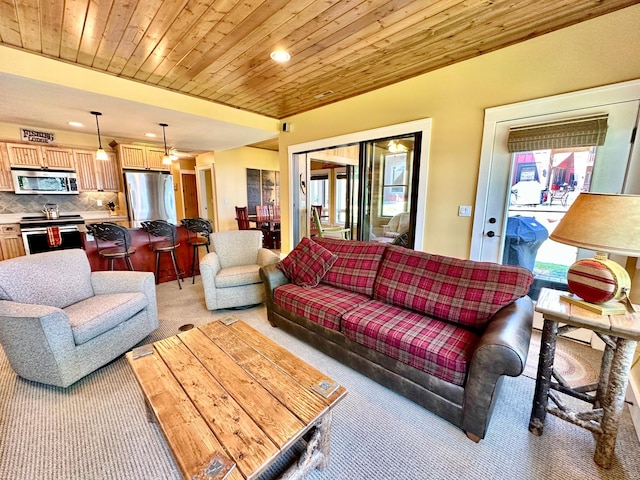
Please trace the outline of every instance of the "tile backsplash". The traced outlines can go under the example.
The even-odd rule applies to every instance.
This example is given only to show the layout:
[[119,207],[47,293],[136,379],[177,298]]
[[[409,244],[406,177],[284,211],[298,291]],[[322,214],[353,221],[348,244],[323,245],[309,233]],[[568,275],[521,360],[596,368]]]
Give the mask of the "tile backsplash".
[[[76,195],[20,195],[9,192],[0,192],[0,214],[9,214],[26,213],[39,214],[43,208],[45,203],[54,203],[58,205],[61,214],[68,212],[101,211],[107,210],[106,204],[111,201],[116,204],[116,209],[120,208],[119,203],[118,194],[113,192],[83,192]],[[102,200],[103,206],[97,206],[97,200]]]

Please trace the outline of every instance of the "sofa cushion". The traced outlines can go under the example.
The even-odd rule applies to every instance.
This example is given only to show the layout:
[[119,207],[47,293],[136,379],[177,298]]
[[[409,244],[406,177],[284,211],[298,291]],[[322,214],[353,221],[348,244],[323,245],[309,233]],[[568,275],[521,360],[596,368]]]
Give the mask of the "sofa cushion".
[[367,295],[371,297],[377,272],[387,244],[376,242],[369,242],[324,238],[315,240],[320,244],[338,256],[335,263],[323,278],[321,283],[330,285]]
[[342,320],[342,332],[351,340],[455,385],[464,385],[468,368],[479,337],[473,331],[405,309],[378,301],[372,300],[346,313]]
[[143,293],[137,292],[135,293],[124,293],[97,295],[69,306],[64,310],[68,317],[76,345],[82,344],[110,330],[119,324],[129,319],[148,306],[147,298]]
[[308,319],[324,327],[335,330],[340,330],[340,319],[344,313],[370,300],[367,296],[355,292],[351,292],[322,284],[312,288],[305,288],[290,283],[277,287],[274,291],[274,303],[282,308]]
[[291,281],[298,286],[309,287],[315,287],[337,259],[336,255],[307,237],[303,237],[299,244],[277,265]]
[[260,265],[256,264],[250,265],[242,265],[224,268],[218,271],[214,280],[216,288],[224,288],[240,286],[258,283],[262,283],[259,274]]
[[502,307],[527,294],[533,279],[531,272],[520,267],[446,257],[419,252],[396,246],[388,246],[376,281],[374,298],[381,301],[421,312],[427,315],[475,328],[483,328],[488,320]]

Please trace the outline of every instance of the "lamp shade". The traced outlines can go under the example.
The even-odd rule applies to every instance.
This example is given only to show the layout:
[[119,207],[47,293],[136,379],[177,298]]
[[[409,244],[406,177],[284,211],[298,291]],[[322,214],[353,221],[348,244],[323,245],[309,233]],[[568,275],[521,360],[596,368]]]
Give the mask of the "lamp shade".
[[640,195],[607,194],[595,193],[581,193],[576,199],[549,237],[551,240],[570,245],[595,251],[632,256],[640,256]]

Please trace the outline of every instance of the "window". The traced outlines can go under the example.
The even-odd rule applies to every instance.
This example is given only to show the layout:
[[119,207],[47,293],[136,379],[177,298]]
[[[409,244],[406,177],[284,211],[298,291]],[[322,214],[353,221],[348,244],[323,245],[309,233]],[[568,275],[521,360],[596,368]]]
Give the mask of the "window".
[[310,205],[321,205],[324,212],[326,212],[328,208],[329,190],[329,178],[328,174],[312,174],[311,176],[309,197],[310,199]]
[[384,160],[384,166],[383,183],[382,187],[383,191],[383,198],[381,216],[386,217],[391,217],[399,213],[407,211],[408,193],[407,153],[385,155]]

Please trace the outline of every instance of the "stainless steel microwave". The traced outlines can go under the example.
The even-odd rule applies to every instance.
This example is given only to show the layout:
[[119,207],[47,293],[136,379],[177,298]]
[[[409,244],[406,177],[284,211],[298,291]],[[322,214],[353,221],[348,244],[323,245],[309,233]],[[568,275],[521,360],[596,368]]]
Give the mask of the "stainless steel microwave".
[[12,175],[14,186],[14,190],[16,194],[78,194],[77,176],[75,172],[24,170],[12,170]]

